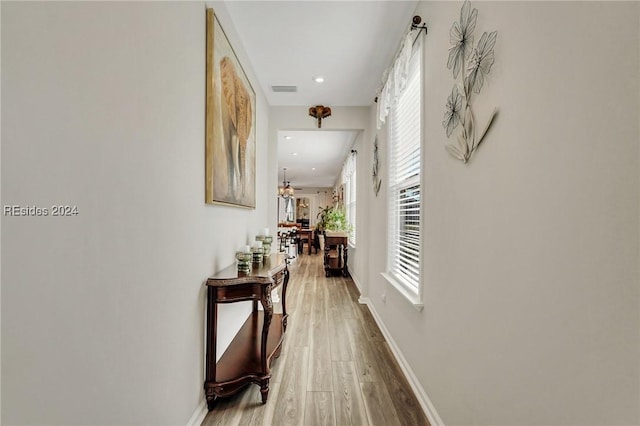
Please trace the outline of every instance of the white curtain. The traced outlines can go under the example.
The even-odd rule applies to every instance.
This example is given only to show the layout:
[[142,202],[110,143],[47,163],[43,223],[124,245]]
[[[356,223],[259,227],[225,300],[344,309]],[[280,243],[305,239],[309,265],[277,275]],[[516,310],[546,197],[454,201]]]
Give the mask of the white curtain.
[[347,158],[344,162],[341,174],[341,183],[344,185],[353,174],[356,168],[356,153],[354,150]]
[[391,106],[394,105],[397,99],[406,87],[407,79],[409,71],[409,67],[412,51],[413,40],[411,31],[409,31],[404,40],[398,56],[394,62],[393,66],[388,70],[385,77],[383,77],[384,84],[378,97],[377,108],[377,128],[380,129],[385,122]]

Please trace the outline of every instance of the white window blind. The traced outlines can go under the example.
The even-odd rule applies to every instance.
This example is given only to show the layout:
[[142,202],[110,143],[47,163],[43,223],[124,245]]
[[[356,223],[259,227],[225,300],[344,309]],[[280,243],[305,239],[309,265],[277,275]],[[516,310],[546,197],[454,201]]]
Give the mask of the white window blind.
[[390,154],[389,165],[389,238],[388,273],[399,283],[408,290],[417,295],[419,295],[421,247],[421,84],[421,66],[422,62],[421,45],[419,41],[414,47],[406,87],[391,107],[389,127]]
[[349,240],[351,244],[355,246],[356,242],[356,164],[357,154],[353,151],[347,158],[343,167],[342,174],[342,180],[345,190],[345,208],[347,220],[351,225],[352,227]]
[[350,234],[350,241],[352,245],[356,246],[356,173],[355,168],[353,172],[349,178],[346,186],[347,190],[346,203],[345,203],[347,219],[352,226],[352,231]]

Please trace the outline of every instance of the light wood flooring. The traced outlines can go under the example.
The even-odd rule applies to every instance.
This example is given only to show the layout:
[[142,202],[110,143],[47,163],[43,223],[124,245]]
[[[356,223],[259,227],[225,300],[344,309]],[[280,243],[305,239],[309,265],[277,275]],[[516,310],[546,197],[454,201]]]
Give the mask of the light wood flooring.
[[374,425],[389,426],[430,425],[367,307],[358,303],[358,292],[351,278],[333,277],[325,278],[321,254],[308,255],[304,253],[290,265],[291,276],[288,287],[287,308],[290,315],[281,356],[273,362],[269,397],[266,404],[261,404],[259,386],[250,385],[234,397],[219,400],[216,406],[205,418],[203,426],[224,425],[257,425],[270,426],[293,425]]

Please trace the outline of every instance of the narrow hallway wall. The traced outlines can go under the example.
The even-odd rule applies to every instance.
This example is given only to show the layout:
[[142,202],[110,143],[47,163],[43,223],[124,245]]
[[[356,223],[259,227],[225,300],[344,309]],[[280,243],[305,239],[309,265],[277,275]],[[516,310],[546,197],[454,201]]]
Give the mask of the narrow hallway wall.
[[[441,124],[446,101],[454,82],[447,64],[450,26],[459,19],[461,2],[422,2],[415,12],[424,18],[430,30],[425,40],[425,105],[423,221],[424,311],[418,312],[381,277],[385,256],[382,236],[373,241],[369,262],[369,296],[374,307],[445,424],[540,425],[579,424],[638,424],[640,391],[639,280],[640,214],[639,143],[639,2],[472,2],[478,10],[476,41],[484,31],[498,30],[495,62],[474,105],[477,121],[482,123],[495,105],[500,115],[480,149],[466,166],[445,152],[446,136]],[[386,194],[384,188],[380,198],[370,198],[371,231],[386,227],[386,214],[377,213],[385,208]],[[385,141],[384,130],[378,133],[381,144]]]

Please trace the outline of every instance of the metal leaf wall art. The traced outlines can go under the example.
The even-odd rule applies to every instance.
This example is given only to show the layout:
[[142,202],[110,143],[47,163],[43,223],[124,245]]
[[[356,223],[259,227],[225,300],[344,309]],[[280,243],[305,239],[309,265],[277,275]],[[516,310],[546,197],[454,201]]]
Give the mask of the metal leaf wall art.
[[494,62],[494,48],[497,37],[497,30],[490,33],[484,32],[475,46],[473,36],[476,25],[477,15],[477,9],[471,7],[470,2],[466,0],[461,9],[459,22],[454,22],[450,30],[450,46],[447,68],[452,70],[454,79],[460,78],[460,83],[455,83],[447,100],[443,123],[447,138],[451,137],[455,130],[459,127],[455,143],[449,143],[446,147],[447,151],[455,158],[467,163],[482,142],[497,115],[496,107],[481,131],[477,130],[471,105],[472,97],[479,94],[485,81],[485,76],[489,73]]

